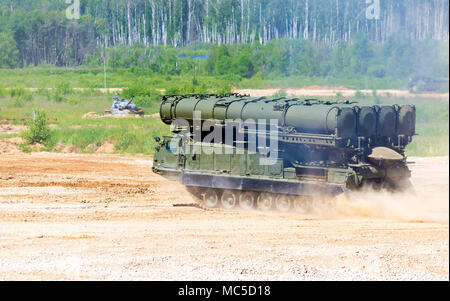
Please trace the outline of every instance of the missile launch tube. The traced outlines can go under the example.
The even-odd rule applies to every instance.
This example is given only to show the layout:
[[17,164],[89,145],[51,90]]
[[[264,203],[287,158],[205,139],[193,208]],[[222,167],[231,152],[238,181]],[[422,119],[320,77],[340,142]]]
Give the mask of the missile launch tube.
[[333,135],[344,138],[358,137],[371,137],[375,136],[386,137],[392,137],[398,134],[410,136],[415,134],[415,106],[364,106],[316,101],[305,101],[297,99],[270,99],[263,97],[259,98],[246,96],[233,95],[224,96],[214,95],[168,97],[163,100],[160,110],[160,115],[163,122],[170,124],[176,119],[184,119],[192,124],[194,111],[200,111],[202,120],[214,119],[221,123],[227,120],[239,120],[246,122],[249,118],[256,122],[260,119],[268,120],[277,119],[279,127],[292,127],[299,133]]

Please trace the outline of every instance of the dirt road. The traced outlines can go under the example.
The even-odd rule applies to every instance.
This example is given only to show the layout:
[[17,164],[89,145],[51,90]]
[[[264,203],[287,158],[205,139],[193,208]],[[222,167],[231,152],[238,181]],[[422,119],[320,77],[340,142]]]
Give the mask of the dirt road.
[[364,193],[353,196],[352,200],[341,200],[334,204],[318,205],[314,214],[306,215],[272,212],[211,212],[192,207],[174,207],[173,204],[188,204],[193,202],[182,188],[151,173],[151,158],[128,158],[115,155],[35,154],[0,155],[0,280],[106,279],[197,280],[360,280],[382,279],[449,280],[449,233],[448,216],[449,158],[413,158],[413,180],[416,191],[410,195],[395,195]]
[[[344,97],[354,97],[357,92],[369,96],[373,95],[373,90],[362,89],[360,90],[349,89],[345,87],[309,86],[311,87],[297,88],[290,88],[284,89],[287,96],[296,97],[336,97],[337,93]],[[449,93],[437,93],[433,92],[425,93],[413,93],[407,90],[385,89],[376,90],[378,96],[389,97],[393,97],[412,98],[416,97],[440,99],[448,101],[449,97]],[[232,93],[247,94],[254,97],[271,96],[280,91],[280,88],[256,89],[241,89],[233,88]],[[102,88],[95,88],[95,90],[105,93],[121,93],[124,88],[110,88],[106,89]],[[29,88],[30,91],[34,92],[38,90],[37,88]],[[163,93],[164,93],[166,89],[156,89]],[[83,88],[73,88],[82,92]],[[47,89],[51,91],[51,88]]]
[[[284,90],[287,96],[294,97],[335,97],[339,94],[343,97],[354,97],[358,92],[364,95],[369,96],[373,95],[373,90],[358,90],[348,89],[344,87],[334,87],[312,86],[311,87],[301,88],[288,88]],[[406,98],[413,98],[417,97],[426,98],[440,99],[448,101],[449,97],[449,93],[436,93],[432,92],[428,93],[412,93],[407,90],[381,89],[376,91],[377,95],[379,96],[395,98],[399,97]],[[254,97],[271,96],[280,91],[282,89],[233,89],[233,92],[241,94],[247,94]]]

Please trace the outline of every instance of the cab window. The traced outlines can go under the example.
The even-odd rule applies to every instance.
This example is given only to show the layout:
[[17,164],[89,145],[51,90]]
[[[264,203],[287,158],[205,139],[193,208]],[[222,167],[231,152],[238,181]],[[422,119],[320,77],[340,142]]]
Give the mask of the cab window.
[[179,145],[179,140],[177,139],[173,139],[175,140],[170,140],[166,145],[166,150],[171,153],[178,153]]

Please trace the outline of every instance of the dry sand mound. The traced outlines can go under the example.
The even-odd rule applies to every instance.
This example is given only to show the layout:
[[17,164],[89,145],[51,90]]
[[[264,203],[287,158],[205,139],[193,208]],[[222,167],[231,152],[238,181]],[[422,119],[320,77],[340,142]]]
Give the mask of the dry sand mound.
[[82,119],[91,118],[99,118],[102,116],[94,112],[89,112],[85,114],[82,117]]
[[111,142],[113,141],[106,141],[94,152],[99,153],[113,153],[115,148],[113,143]]
[[19,137],[15,137],[13,138],[9,138],[3,139],[6,141],[17,145],[20,144],[24,143],[26,141],[23,138]]
[[0,140],[0,153],[5,154],[15,154],[23,152],[18,148],[19,147],[15,144],[7,141],[7,139],[2,139],[4,140]]
[[[23,152],[19,147],[19,145],[24,143],[25,141],[23,138],[19,137],[16,137],[12,138],[7,138],[0,140],[0,153],[7,154],[14,154],[23,153]],[[45,146],[39,143],[35,143],[31,145],[30,146],[31,151],[36,152],[40,152]]]
[[[115,149],[114,145],[112,141],[105,141],[100,147],[96,144],[90,144],[83,150],[88,152],[103,153],[113,153]],[[54,149],[55,152],[64,153],[79,153],[82,151],[79,147],[75,146],[67,146],[61,143],[59,143]]]
[[66,153],[77,153],[81,151],[80,148],[79,148],[75,146],[67,146],[61,143],[59,143],[54,149],[55,152]]
[[8,135],[13,134],[17,134],[25,130],[26,130],[27,127],[26,126],[18,125],[13,125],[9,124],[6,120],[6,123],[1,124],[0,127],[0,134],[4,134]]
[[13,138],[7,138],[0,140],[0,153],[5,154],[15,154],[20,153],[22,152],[18,146],[26,141],[23,138],[19,137],[15,137]]
[[[145,115],[127,114],[120,114],[114,115],[112,114],[100,115],[94,112],[88,112],[82,116],[82,119],[93,118],[91,119],[100,118],[154,118],[156,117],[156,114],[150,115]],[[158,117],[159,117],[159,113],[157,116]]]

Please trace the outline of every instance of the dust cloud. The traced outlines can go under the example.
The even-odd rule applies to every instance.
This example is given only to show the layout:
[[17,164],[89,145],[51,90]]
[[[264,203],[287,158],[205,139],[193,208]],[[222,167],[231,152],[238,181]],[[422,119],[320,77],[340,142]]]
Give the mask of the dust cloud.
[[412,173],[412,188],[400,193],[400,192],[395,193],[370,189],[357,192],[352,192],[345,196],[343,195],[330,202],[316,202],[313,209],[316,214],[329,217],[358,217],[379,218],[396,219],[415,222],[444,222],[448,223],[449,219],[449,157],[434,157],[432,158],[411,158],[414,163],[410,165]]
[[[319,205],[314,208],[316,213],[330,217],[361,217],[378,218],[397,219],[406,221],[421,222],[449,222],[449,202],[448,191],[437,191],[431,195],[412,191],[400,193],[393,193],[386,191],[368,191],[353,192],[346,196],[341,196],[336,199],[329,205]],[[421,189],[417,186],[416,191]]]

